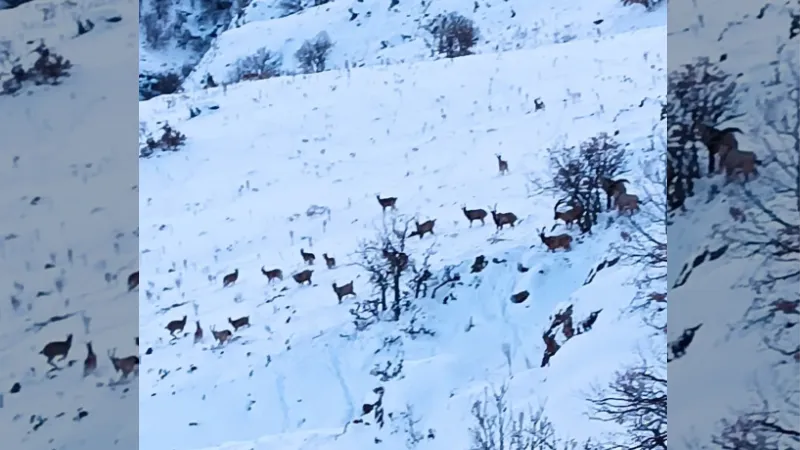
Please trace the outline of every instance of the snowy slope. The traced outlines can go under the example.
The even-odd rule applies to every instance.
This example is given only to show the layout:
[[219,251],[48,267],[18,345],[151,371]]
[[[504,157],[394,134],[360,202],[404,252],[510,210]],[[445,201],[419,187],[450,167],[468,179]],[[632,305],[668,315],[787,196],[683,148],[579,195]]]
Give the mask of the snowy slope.
[[[755,239],[761,234],[755,226],[761,213],[743,195],[743,187],[737,184],[723,185],[724,177],[712,177],[698,181],[697,194],[687,205],[688,212],[676,214],[669,230],[669,285],[683,284],[674,293],[670,306],[670,338],[674,339],[685,328],[703,324],[685,357],[670,364],[670,409],[685,412],[670,417],[670,437],[676,448],[687,449],[693,444],[704,444],[721,431],[721,419],[733,420],[743,411],[760,411],[764,400],[771,402],[770,407],[786,414],[786,422],[796,429],[800,412],[782,402],[787,399],[795,402],[797,393],[789,394],[784,388],[797,388],[797,364],[775,364],[787,358],[765,349],[763,339],[772,336],[783,323],[780,317],[773,324],[744,327],[748,320],[760,315],[752,310],[757,298],[765,298],[768,303],[780,298],[796,298],[797,277],[771,290],[757,291],[755,283],[767,273],[782,274],[785,268],[759,253],[745,256],[732,237]],[[764,114],[763,102],[787,92],[800,81],[791,78],[789,68],[798,66],[798,36],[789,41],[790,11],[781,3],[765,7],[758,5],[731,5],[724,14],[704,14],[702,22],[697,16],[705,11],[684,6],[687,10],[675,12],[675,17],[685,17],[685,21],[670,21],[671,42],[686,53],[675,53],[676,60],[689,62],[693,57],[727,55],[727,59],[719,65],[729,73],[739,74],[742,117],[724,125],[740,127],[744,132],[738,137],[741,148],[754,151],[763,161],[771,161],[767,146],[775,147],[797,166],[796,144],[771,134],[764,124],[773,114]],[[785,193],[777,196],[769,174],[779,169],[774,165],[758,169],[764,174],[747,185],[758,198],[769,199],[769,205],[794,224],[800,223],[796,199]],[[715,251],[727,249],[717,261],[707,261],[693,270],[684,283],[682,270],[706,250]],[[773,113],[787,110],[789,123],[797,123],[797,106],[784,101],[775,105]],[[741,226],[732,221],[730,207],[742,208],[747,217]],[[797,263],[796,256],[788,259],[791,270],[795,270]],[[777,47],[785,44],[784,56],[778,58]],[[773,84],[778,70],[784,85]],[[720,230],[743,229],[738,233],[722,234]],[[696,408],[698,398],[703,398],[703,409]],[[792,348],[799,344],[796,338],[787,345]],[[696,45],[698,41],[707,42],[707,47]]]
[[[16,54],[28,54],[26,41],[44,38],[51,48],[74,62],[73,74],[57,86],[28,87],[15,96],[0,96],[0,125],[4,154],[0,169],[2,181],[3,237],[0,246],[3,298],[0,304],[0,418],[5,448],[110,449],[116,444],[130,445],[138,439],[136,426],[138,385],[109,389],[106,382],[117,377],[107,363],[106,350],[116,347],[119,354],[136,354],[136,293],[127,293],[125,277],[137,268],[137,210],[130,207],[138,196],[134,154],[117,142],[135,139],[135,129],[129,123],[109,122],[106,118],[130,116],[135,84],[136,19],[135,2],[110,0],[82,4],[31,2],[17,8],[0,12],[0,40],[9,43]],[[47,373],[45,358],[38,353],[48,341],[63,340],[71,332],[74,344],[67,361],[57,363],[65,370]],[[101,360],[98,373],[84,380],[81,374],[86,342],[93,341]],[[93,21],[96,26],[89,34],[75,39],[75,15]],[[43,10],[53,7],[53,15],[43,21]],[[121,22],[109,23],[103,19],[120,15]],[[18,393],[10,393],[15,382],[21,387]]]
[[[154,450],[178,448],[359,449],[378,439],[392,449],[406,446],[401,420],[388,420],[385,428],[346,423],[361,416],[362,403],[374,401],[376,386],[384,387],[384,409],[395,418],[409,404],[420,417],[419,430],[436,430],[419,448],[467,448],[470,407],[486,386],[510,380],[513,402],[523,408],[544,404],[562,434],[579,440],[600,435],[606,428],[587,422],[582,390],[608,380],[620,366],[635,360],[651,334],[638,317],[622,314],[636,291],[631,284],[638,268],[610,267],[584,287],[588,273],[609,255],[608,247],[627,226],[624,219],[605,229],[605,217],[593,236],[577,237],[572,253],[545,253],[536,229],[552,225],[553,196],[528,196],[529,179],[547,179],[547,147],[577,144],[601,131],[614,133],[635,155],[629,176],[633,192],[643,193],[647,182],[637,167],[658,157],[646,152],[661,109],[656,99],[665,88],[663,26],[536,48],[441,61],[361,68],[302,77],[287,77],[156,98],[140,104],[140,118],[151,131],[166,121],[188,136],[185,150],[141,161],[141,265],[145,283],[140,307],[141,343],[153,351],[142,359],[141,446]],[[397,215],[437,219],[436,236],[409,242],[412,255],[433,248],[432,269],[439,275],[446,266],[461,274],[461,283],[419,300],[418,322],[436,334],[412,339],[397,329],[409,324],[382,323],[355,335],[347,299],[339,306],[329,284],[353,281],[360,299],[370,292],[365,273],[352,264],[359,240],[373,237],[382,217],[374,193],[399,197]],[[571,303],[580,321],[595,309],[605,310],[589,336],[576,336],[542,369],[542,336],[553,315]],[[469,228],[460,210],[462,203],[472,208],[495,204],[522,217],[521,225],[496,234],[490,224]],[[288,275],[302,268],[299,249],[336,256],[339,268],[327,271],[318,260],[312,286],[297,287]],[[242,329],[225,349],[211,349],[209,327],[228,328],[227,319],[249,314],[252,327]],[[369,373],[374,366],[403,359],[403,376],[384,382]],[[165,325],[188,315],[186,337],[170,342]],[[500,259],[475,276],[469,273],[469,265],[477,255]],[[268,285],[259,267],[284,269],[285,281]],[[494,153],[510,161],[510,175],[497,176]],[[221,288],[221,276],[238,268],[240,275],[234,287]],[[524,288],[532,293],[528,302],[514,306],[508,297]],[[330,208],[329,219],[304,214],[311,204]],[[205,343],[191,343],[196,319],[206,331]],[[583,367],[589,354],[602,354],[589,371]],[[548,105],[546,111],[533,111],[538,96]],[[188,108],[202,108],[200,116],[189,119]],[[517,262],[531,269],[518,274]]]

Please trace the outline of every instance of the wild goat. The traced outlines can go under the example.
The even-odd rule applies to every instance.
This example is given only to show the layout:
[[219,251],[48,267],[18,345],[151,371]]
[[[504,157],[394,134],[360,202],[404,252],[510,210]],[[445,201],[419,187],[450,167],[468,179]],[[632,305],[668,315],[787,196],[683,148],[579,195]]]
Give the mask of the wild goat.
[[402,252],[393,251],[389,251],[387,248],[382,250],[383,257],[389,261],[392,266],[402,271],[406,269],[408,265],[409,260],[408,255]]
[[281,280],[283,280],[283,275],[281,270],[279,269],[265,270],[263,266],[261,269],[262,274],[266,276],[268,280],[268,284],[269,283],[276,279]]
[[731,127],[720,130],[698,122],[695,126],[695,131],[699,134],[701,142],[705,145],[709,153],[708,173],[711,174],[715,172],[714,167],[714,158],[720,151],[723,146],[731,149],[738,150],[738,142],[734,133],[743,133],[741,129],[735,127]]
[[129,374],[136,372],[138,375],[138,367],[140,363],[139,357],[135,355],[128,356],[123,358],[117,358],[114,351],[108,351],[108,355],[116,372],[122,372],[121,380],[127,378]]
[[338,298],[339,303],[341,304],[342,300],[345,296],[350,295],[356,296],[356,295],[353,289],[353,281],[352,281],[344,285],[338,287],[336,283],[332,284],[333,289],[336,294]]
[[720,154],[720,160],[719,173],[724,167],[726,175],[726,185],[733,178],[735,171],[740,170],[744,176],[744,181],[748,181],[749,175],[753,174],[757,175],[757,171],[756,166],[759,162],[755,154],[749,151],[744,151],[729,147],[725,145],[721,145],[719,150]]
[[607,208],[609,211],[612,207],[611,205],[612,201],[617,195],[626,193],[627,192],[625,184],[630,182],[626,179],[621,179],[613,180],[609,178],[605,177],[601,177],[600,180],[601,186],[603,190],[607,196]]
[[89,375],[95,371],[97,367],[97,357],[93,350],[91,342],[86,342],[87,351],[87,355],[84,362],[84,367],[83,376],[85,377]]
[[228,320],[229,324],[231,324],[234,328],[234,332],[238,331],[238,329],[247,326],[245,327],[250,327],[249,318],[249,316],[245,316],[234,320],[232,320],[229,316]]
[[194,334],[194,339],[193,343],[196,344],[203,341],[203,331],[202,329],[199,321],[196,321],[196,330]]
[[511,228],[514,228],[516,223],[518,219],[516,215],[510,212],[504,213],[498,213],[496,210],[496,204],[495,207],[491,208],[491,214],[494,222],[496,226],[497,230],[501,230],[506,225],[510,225]]
[[639,199],[637,195],[624,193],[622,194],[618,194],[615,198],[615,203],[619,214],[621,214],[625,211],[629,212],[629,215],[639,211]]
[[309,265],[313,265],[315,261],[315,255],[312,253],[307,253],[303,250],[305,249],[300,249],[300,254],[304,262],[305,263]]
[[561,199],[557,201],[554,207],[554,220],[561,220],[565,223],[568,228],[572,226],[573,223],[581,217],[585,209],[579,204],[574,205],[571,209],[563,212],[558,211],[558,208],[565,199]]
[[507,161],[503,160],[500,154],[495,155],[498,161],[498,165],[499,173],[502,175],[506,174],[509,170]]
[[66,359],[71,348],[73,336],[72,334],[68,334],[65,341],[53,341],[46,344],[39,354],[46,356],[48,364],[55,366],[52,360],[57,356],[61,356],[60,360],[62,361]]
[[174,333],[177,332],[183,332],[186,324],[187,318],[185,314],[181,320],[174,320],[168,323],[165,328],[169,331],[171,336],[176,337]]
[[224,276],[223,281],[223,287],[227,287],[234,284],[237,281],[239,272],[238,273],[238,268],[232,273],[228,274]]
[[306,284],[311,285],[311,277],[313,273],[313,270],[307,269],[292,275],[293,279],[299,284],[308,283]]
[[229,341],[232,335],[232,332],[228,330],[216,331],[213,327],[210,329],[215,340],[217,340],[220,346],[225,343]]
[[539,236],[542,242],[547,246],[549,251],[553,252],[557,249],[561,248],[567,251],[571,250],[571,245],[573,238],[568,234],[564,234],[548,236],[544,234],[545,229],[544,227],[539,231]]
[[416,231],[412,232],[408,237],[419,236],[421,240],[426,233],[435,234],[433,230],[435,225],[436,219],[432,219],[424,222],[420,224],[419,222],[415,222]]
[[478,209],[470,210],[466,209],[466,206],[462,206],[462,211],[469,221],[470,227],[472,226],[473,221],[477,220],[481,221],[482,225],[485,225],[485,219],[487,216],[487,212],[482,209]]
[[376,194],[376,197],[384,212],[386,208],[390,208],[394,210],[396,209],[396,205],[397,197],[393,197],[381,198],[379,194]]
[[323,257],[326,263],[327,268],[330,269],[334,269],[336,266],[336,262],[335,258],[331,257],[328,256],[327,253],[323,253]]
[[132,291],[138,287],[139,283],[139,271],[136,271],[128,276],[127,281],[128,291]]

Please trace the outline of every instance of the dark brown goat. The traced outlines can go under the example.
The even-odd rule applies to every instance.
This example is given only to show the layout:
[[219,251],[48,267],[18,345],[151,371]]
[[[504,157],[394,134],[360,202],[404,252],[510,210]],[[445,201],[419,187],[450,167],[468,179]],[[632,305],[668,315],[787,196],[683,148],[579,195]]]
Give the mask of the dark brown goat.
[[499,154],[494,155],[496,156],[498,163],[498,169],[500,174],[503,175],[509,172],[508,164],[508,161],[502,159],[501,155]]
[[415,221],[416,231],[412,232],[408,237],[419,236],[421,240],[425,234],[429,233],[435,235],[434,230],[436,219],[432,219],[421,223]]
[[397,197],[391,197],[381,198],[379,194],[376,194],[376,197],[380,205],[385,212],[386,207],[387,208],[396,209],[396,207]]
[[753,152],[733,149],[721,144],[719,151],[720,155],[720,171],[725,170],[726,174],[726,184],[732,180],[736,171],[741,171],[746,182],[751,174],[757,174],[756,164],[759,162],[756,156]]
[[471,228],[473,221],[477,220],[481,221],[482,225],[485,225],[485,218],[487,217],[487,213],[485,210],[481,209],[467,210],[466,206],[462,206],[462,211],[469,221]]
[[353,281],[348,283],[338,287],[336,283],[332,284],[333,289],[336,294],[338,298],[339,303],[341,303],[343,298],[348,295],[357,296],[353,289]]
[[171,336],[176,337],[174,332],[183,332],[187,321],[187,317],[185,314],[181,320],[174,320],[168,323],[165,328],[169,331]]
[[307,269],[292,275],[293,279],[299,284],[308,283],[308,285],[311,285],[311,277],[313,273],[313,270]]
[[134,272],[128,276],[127,281],[128,291],[132,291],[138,287],[139,283],[139,271],[135,271],[137,272]]
[[561,212],[558,211],[558,208],[565,199],[559,199],[554,207],[554,220],[561,220],[565,223],[568,228],[572,226],[574,222],[580,218],[584,212],[584,208],[579,204],[577,204],[567,211]]
[[213,336],[218,342],[220,346],[225,343],[229,341],[232,335],[232,332],[228,330],[216,331],[212,326],[211,331]]
[[66,359],[71,348],[73,336],[72,334],[68,334],[65,341],[54,341],[47,343],[39,353],[47,358],[47,363],[54,366],[53,361],[54,357],[61,356],[60,360],[62,361]]
[[549,251],[553,252],[557,249],[561,248],[567,251],[571,250],[571,245],[573,238],[568,234],[562,234],[558,235],[546,236],[544,233],[545,228],[543,227],[539,234],[541,241],[547,246]]
[[336,266],[336,262],[335,258],[331,257],[328,256],[327,253],[323,253],[323,257],[326,263],[327,268],[330,269],[334,269]]
[[625,184],[630,182],[626,179],[622,178],[622,179],[613,180],[609,178],[605,177],[601,177],[600,181],[602,189],[606,193],[607,197],[607,208],[609,211],[612,207],[612,201],[617,195],[626,193],[627,192]]
[[276,279],[279,280],[283,280],[283,274],[281,270],[279,269],[265,270],[263,266],[261,269],[262,274],[266,276],[268,280],[268,283],[271,282]]
[[309,265],[313,265],[315,261],[316,256],[312,253],[307,253],[303,250],[305,249],[300,249],[300,254],[304,262],[305,263]]
[[223,281],[223,287],[227,287],[232,285],[235,284],[238,279],[239,272],[237,267],[233,273],[228,274],[224,276]]
[[138,367],[140,363],[139,357],[135,355],[128,356],[123,358],[117,358],[114,351],[108,351],[108,355],[116,372],[122,372],[121,379],[127,378],[129,374],[136,372],[138,375]]
[[500,230],[506,225],[510,225],[511,228],[514,228],[516,223],[518,219],[516,215],[510,212],[504,213],[499,213],[496,211],[496,207],[491,209],[492,217],[497,229]]
[[639,211],[639,199],[637,195],[624,193],[622,194],[618,194],[615,199],[615,203],[619,214],[621,214],[626,211],[630,214]]
[[734,133],[743,133],[741,129],[734,127],[729,127],[721,130],[698,122],[695,126],[695,130],[698,134],[702,143],[705,145],[709,153],[708,171],[709,175],[715,172],[715,155],[719,154],[722,147],[726,147],[731,149],[738,150],[738,142]]
[[91,342],[86,342],[87,351],[87,355],[84,362],[84,367],[83,376],[85,377],[91,374],[96,370],[97,366],[97,357],[93,350]]
[[194,339],[193,343],[196,344],[203,341],[203,331],[202,329],[199,321],[196,321],[196,330],[194,334]]
[[249,318],[249,316],[245,316],[234,320],[232,320],[229,316],[228,320],[229,324],[231,324],[234,328],[234,332],[238,331],[238,329],[247,326],[245,327],[250,327]]

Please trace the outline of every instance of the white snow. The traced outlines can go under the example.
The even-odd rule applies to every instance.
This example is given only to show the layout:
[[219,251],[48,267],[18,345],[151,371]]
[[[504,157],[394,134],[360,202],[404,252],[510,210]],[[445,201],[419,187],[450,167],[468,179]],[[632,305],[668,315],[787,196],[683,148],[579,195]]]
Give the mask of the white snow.
[[[635,363],[651,332],[638,317],[622,313],[637,290],[631,283],[638,268],[609,268],[584,287],[588,273],[609,254],[608,247],[626,227],[624,219],[605,229],[606,217],[594,235],[578,238],[572,253],[547,253],[536,235],[538,228],[552,225],[553,196],[527,196],[528,177],[547,179],[548,146],[577,144],[601,131],[613,133],[635,153],[630,176],[634,193],[645,181],[638,162],[655,161],[659,156],[645,152],[658,121],[658,97],[665,88],[665,28],[654,27],[557,45],[440,61],[417,62],[268,80],[157,98],[140,104],[140,117],[153,131],[165,120],[188,136],[186,150],[141,162],[141,271],[152,295],[140,303],[141,344],[154,350],[142,360],[141,445],[150,449],[253,448],[320,449],[359,448],[379,437],[389,449],[405,447],[405,435],[390,433],[399,424],[387,419],[386,430],[352,423],[376,386],[385,386],[384,408],[396,415],[409,403],[420,417],[420,430],[435,429],[435,439],[422,441],[420,448],[468,448],[471,405],[486,387],[510,380],[512,402],[519,406],[547,404],[550,417],[565,436],[579,440],[597,436],[614,426],[587,422],[584,394],[593,383],[604,384],[622,366]],[[450,264],[462,275],[463,286],[441,289],[434,298],[419,299],[421,324],[437,333],[412,340],[397,330],[405,324],[381,323],[355,336],[346,300],[339,306],[329,284],[353,281],[360,297],[371,292],[363,271],[352,265],[359,240],[374,236],[382,216],[374,194],[399,197],[397,214],[437,219],[436,236],[410,241],[412,255],[433,247],[432,267],[437,272]],[[192,344],[191,337],[170,343],[163,326],[184,314],[204,327],[225,328],[227,319],[249,314],[253,327],[239,330],[239,339],[222,350]],[[578,321],[594,310],[603,309],[594,330],[567,342],[546,369],[539,368],[543,350],[541,335],[548,327],[552,313],[573,303]],[[337,257],[339,269],[315,268],[313,287],[299,287],[287,276],[284,282],[268,285],[259,268],[281,267],[286,275],[302,269],[300,248]],[[517,212],[522,224],[496,234],[503,239],[492,245],[493,226],[469,228],[459,208],[463,205]],[[381,383],[369,370],[403,358],[403,378]],[[469,275],[469,264],[480,253],[508,262],[490,265],[479,275]],[[304,216],[310,205],[328,206],[331,219]],[[239,268],[239,281],[231,288],[221,288],[221,276]],[[526,288],[532,297],[520,306],[509,303],[510,294]],[[510,161],[510,175],[497,176],[495,153]],[[189,120],[188,107],[219,106]],[[399,336],[401,342],[382,350],[383,339]],[[534,112],[533,100],[540,96],[548,109]],[[183,301],[188,303],[163,314],[160,309]],[[517,261],[531,268],[525,275],[516,271]],[[587,354],[603,354],[587,364]],[[440,303],[449,292],[457,299]]]

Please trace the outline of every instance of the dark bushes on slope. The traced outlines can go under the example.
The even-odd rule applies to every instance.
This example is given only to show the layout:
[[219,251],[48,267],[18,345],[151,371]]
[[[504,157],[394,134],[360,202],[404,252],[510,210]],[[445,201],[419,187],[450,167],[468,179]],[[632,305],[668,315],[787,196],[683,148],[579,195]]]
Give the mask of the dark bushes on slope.
[[154,139],[152,136],[148,136],[140,147],[140,157],[147,158],[153,155],[157,150],[164,151],[179,151],[185,144],[186,136],[177,130],[173,128],[166,122],[161,129],[161,135],[158,139]]
[[3,81],[0,94],[13,94],[19,91],[26,83],[31,82],[36,85],[47,84],[56,85],[60,83],[60,79],[69,76],[72,65],[70,61],[62,56],[53,52],[42,42],[34,51],[38,56],[31,67],[25,68],[23,64],[19,62],[19,58],[12,58],[9,51],[4,58],[12,61],[11,77]]
[[300,48],[295,54],[300,70],[304,73],[317,73],[325,71],[327,60],[334,44],[326,32],[322,31],[312,39],[306,40]]
[[143,73],[139,73],[139,96],[140,100],[146,100],[161,95],[173,94],[180,91],[181,86],[183,79],[178,73],[172,72],[154,73],[153,74]]
[[435,17],[428,26],[428,30],[432,35],[434,39],[434,49],[436,53],[444,55],[449,58],[461,57],[472,54],[472,49],[479,39],[479,30],[472,20],[454,12]]

